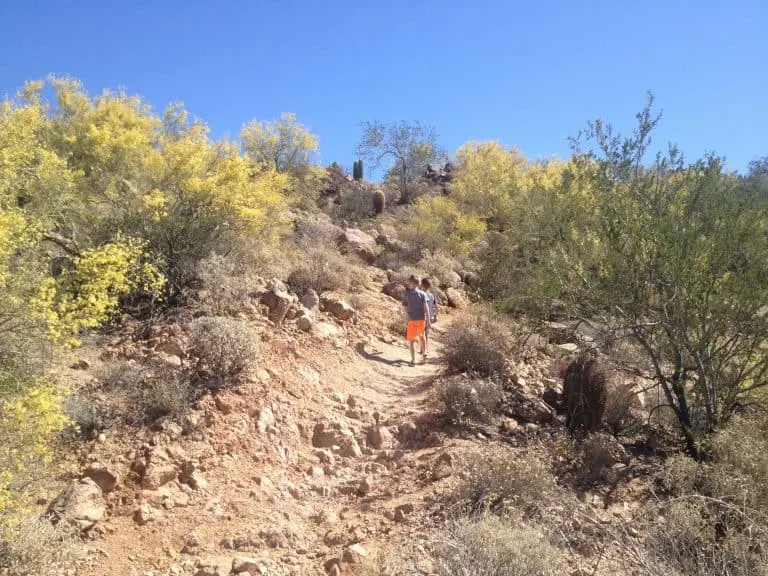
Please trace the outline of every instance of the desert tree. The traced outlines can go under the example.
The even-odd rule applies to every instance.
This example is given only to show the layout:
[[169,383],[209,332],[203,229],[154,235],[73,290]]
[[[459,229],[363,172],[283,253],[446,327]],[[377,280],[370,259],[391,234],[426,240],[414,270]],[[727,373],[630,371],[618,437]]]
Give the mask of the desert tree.
[[284,172],[299,175],[308,168],[311,158],[318,150],[318,138],[310,130],[300,123],[292,113],[284,113],[279,120],[265,122],[253,120],[244,125],[240,135],[244,152],[256,163],[266,165],[279,172]]
[[385,123],[377,121],[367,121],[362,123],[362,135],[356,153],[368,162],[374,170],[382,166],[383,162],[390,162],[387,176],[396,180],[399,193],[399,204],[407,204],[413,200],[412,184],[420,177],[428,164],[440,162],[446,157],[438,144],[438,137],[435,129],[418,122]]
[[[734,174],[727,172],[721,159],[711,154],[688,165],[674,146],[647,162],[651,136],[661,117],[653,111],[651,95],[646,106],[637,116],[638,126],[629,138],[616,134],[610,125],[596,121],[574,141],[574,157],[552,210],[561,210],[559,217],[549,218],[548,242],[541,260],[552,282],[553,295],[565,301],[573,313],[598,322],[606,331],[634,339],[640,346],[665,397],[678,420],[688,453],[698,458],[706,454],[706,440],[743,404],[756,397],[755,392],[768,386],[768,310],[765,303],[768,299],[768,212],[756,189]],[[574,212],[574,200],[586,205],[590,208]]]

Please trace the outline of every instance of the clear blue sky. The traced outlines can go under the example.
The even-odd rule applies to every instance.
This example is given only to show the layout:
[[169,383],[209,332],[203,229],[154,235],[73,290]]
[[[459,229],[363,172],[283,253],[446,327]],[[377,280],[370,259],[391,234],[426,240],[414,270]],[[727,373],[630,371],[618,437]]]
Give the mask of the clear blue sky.
[[91,93],[118,86],[142,95],[160,111],[170,101],[183,100],[191,112],[209,123],[215,135],[236,135],[244,120],[271,119],[291,110],[320,137],[322,161],[352,165],[361,120],[419,120],[437,127],[444,146],[451,151],[467,140],[497,139],[520,147],[530,157],[568,154],[567,139],[595,117],[611,120],[620,128],[630,128],[648,88],[654,91],[665,118],[656,142],[677,141],[690,160],[711,149],[726,156],[731,168],[743,169],[750,160],[768,153],[768,0],[631,1],[395,0],[378,2],[326,0],[181,1],[177,0],[82,1],[2,0],[0,10],[0,94],[13,94],[24,81],[52,73],[72,75],[82,80]]

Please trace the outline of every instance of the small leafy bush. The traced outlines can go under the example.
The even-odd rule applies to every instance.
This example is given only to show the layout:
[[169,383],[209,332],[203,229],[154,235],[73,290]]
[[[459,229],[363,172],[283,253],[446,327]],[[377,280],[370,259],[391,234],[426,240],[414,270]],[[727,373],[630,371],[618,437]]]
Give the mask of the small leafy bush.
[[418,262],[417,267],[425,271],[430,278],[434,279],[434,284],[438,285],[442,288],[459,288],[461,284],[461,278],[455,270],[459,267],[457,262],[444,254],[440,253],[428,253]]
[[192,322],[192,333],[190,345],[190,353],[196,360],[194,366],[194,378],[203,384],[208,390],[217,390],[234,387],[239,384],[243,376],[250,370],[260,351],[260,336],[245,322],[225,317],[201,317]]
[[401,235],[405,242],[422,250],[428,250],[432,252],[442,252],[459,256],[468,254],[481,240],[485,231],[485,225],[481,219],[472,214],[463,213],[449,197],[444,196],[420,197],[415,203],[410,220],[404,228]]
[[501,386],[491,378],[484,379],[462,374],[448,378],[438,386],[438,398],[442,406],[442,413],[449,420],[455,423],[462,423],[465,419],[485,421],[494,413],[502,399],[502,393]]

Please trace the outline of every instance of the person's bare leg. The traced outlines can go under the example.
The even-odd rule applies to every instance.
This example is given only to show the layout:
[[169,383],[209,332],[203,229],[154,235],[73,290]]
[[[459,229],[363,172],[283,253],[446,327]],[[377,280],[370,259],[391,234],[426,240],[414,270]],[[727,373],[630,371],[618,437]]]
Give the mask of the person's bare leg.
[[428,353],[429,345],[429,334],[425,331],[423,337],[424,341],[422,349],[422,354],[426,357]]
[[411,364],[415,364],[415,359],[416,355],[415,348],[416,343],[413,339],[410,343],[411,360]]

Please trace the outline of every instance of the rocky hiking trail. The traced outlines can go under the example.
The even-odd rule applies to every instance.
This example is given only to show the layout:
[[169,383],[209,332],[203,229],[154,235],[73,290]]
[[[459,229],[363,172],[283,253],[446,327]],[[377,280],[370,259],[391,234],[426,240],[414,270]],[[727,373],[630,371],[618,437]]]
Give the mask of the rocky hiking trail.
[[[436,574],[429,550],[446,517],[444,496],[472,463],[485,459],[489,450],[503,448],[508,456],[521,461],[549,461],[564,428],[545,398],[559,387],[551,362],[569,346],[542,343],[509,360],[515,378],[500,418],[488,423],[451,427],[440,418],[434,389],[445,372],[440,341],[448,330],[461,328],[455,309],[445,308],[435,328],[428,361],[412,366],[403,333],[404,309],[387,278],[373,275],[367,289],[351,295],[325,293],[312,305],[312,316],[296,315],[296,321],[283,321],[290,303],[285,291],[267,287],[239,316],[260,334],[261,353],[245,384],[204,397],[182,421],[160,420],[148,428],[113,427],[78,448],[63,479],[70,483],[50,508],[83,532],[87,551],[71,574],[79,576],[142,576],[255,574],[284,575],[373,574],[379,558],[405,563],[388,574]],[[561,491],[548,505],[547,519],[557,524],[566,523],[575,531],[574,545],[591,551],[580,561],[573,556],[573,574],[615,574],[622,548],[605,549],[586,528],[598,526],[600,531],[632,525],[642,490],[628,483],[621,493],[630,497],[585,491],[576,498]],[[177,366],[184,362],[188,313],[155,323],[149,331],[133,324],[83,350],[81,360],[69,369],[72,381],[101,388],[103,369],[116,359],[136,368],[149,359]],[[628,470],[625,448],[606,436],[611,454],[607,464]],[[572,510],[580,509],[581,521],[561,505],[567,501]],[[311,318],[309,330],[298,321]],[[465,305],[455,297],[455,308]]]
[[[98,575],[231,574],[353,574],[364,559],[426,538],[417,518],[425,513],[425,496],[451,474],[452,460],[438,435],[430,430],[429,406],[434,382],[442,371],[439,338],[451,318],[447,314],[435,330],[430,358],[411,367],[404,338],[381,332],[384,320],[403,314],[396,300],[371,290],[370,321],[351,326],[329,322],[308,334],[264,326],[260,367],[246,387],[203,399],[189,417],[199,428],[191,434],[170,423],[140,439],[109,432],[93,444],[82,465],[104,492],[106,513],[89,533],[88,556],[80,563],[77,573]],[[115,481],[102,483],[105,475]]]

